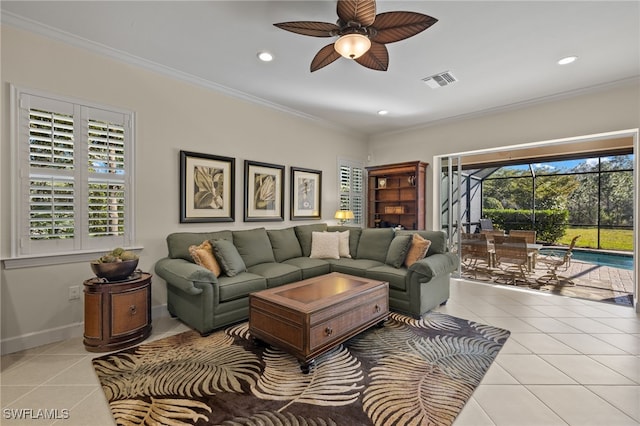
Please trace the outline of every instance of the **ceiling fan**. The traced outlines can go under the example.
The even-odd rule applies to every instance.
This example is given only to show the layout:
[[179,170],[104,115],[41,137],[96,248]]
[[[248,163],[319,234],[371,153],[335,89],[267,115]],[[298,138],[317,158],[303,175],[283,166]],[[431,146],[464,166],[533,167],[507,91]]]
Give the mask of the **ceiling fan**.
[[413,36],[427,29],[439,20],[421,13],[401,11],[387,12],[376,15],[376,0],[337,0],[337,11],[338,19],[336,24],[312,21],[303,21],[276,23],[276,27],[298,34],[317,37],[332,37],[339,36],[338,40],[322,48],[313,59],[310,66],[311,73],[330,64],[342,56],[354,60],[361,65],[374,70],[384,71],[388,70],[388,52],[385,44],[396,42]]

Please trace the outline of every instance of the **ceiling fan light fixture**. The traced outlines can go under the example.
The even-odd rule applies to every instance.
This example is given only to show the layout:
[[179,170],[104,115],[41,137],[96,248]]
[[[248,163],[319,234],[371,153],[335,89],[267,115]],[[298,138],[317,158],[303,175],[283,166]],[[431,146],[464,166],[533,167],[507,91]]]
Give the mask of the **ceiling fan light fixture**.
[[378,71],[388,71],[389,56],[386,44],[403,40],[416,35],[430,27],[439,20],[421,13],[404,11],[395,11],[376,14],[376,0],[337,0],[337,11],[338,19],[335,23],[312,21],[298,21],[275,23],[278,28],[301,35],[325,38],[339,37],[334,43],[328,44],[321,48],[312,59],[309,71],[314,72],[336,61],[342,57],[355,60],[361,66]]
[[357,33],[350,33],[341,36],[334,44],[334,49],[342,56],[349,59],[357,59],[366,53],[371,48],[371,41],[367,36]]

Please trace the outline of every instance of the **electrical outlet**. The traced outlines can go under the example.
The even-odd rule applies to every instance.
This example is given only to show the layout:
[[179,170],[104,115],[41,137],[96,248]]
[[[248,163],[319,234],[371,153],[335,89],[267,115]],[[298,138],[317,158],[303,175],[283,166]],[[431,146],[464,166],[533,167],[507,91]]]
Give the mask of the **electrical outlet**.
[[78,286],[70,286],[68,290],[68,298],[69,300],[73,300],[80,299],[80,287]]

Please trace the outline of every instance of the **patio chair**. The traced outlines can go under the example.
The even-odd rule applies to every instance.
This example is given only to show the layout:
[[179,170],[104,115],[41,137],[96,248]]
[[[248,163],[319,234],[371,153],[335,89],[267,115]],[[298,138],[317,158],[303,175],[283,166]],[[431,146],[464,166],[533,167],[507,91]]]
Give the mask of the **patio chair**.
[[479,272],[490,276],[491,274],[487,269],[491,267],[493,250],[489,248],[489,244],[484,234],[461,233],[461,245],[460,256],[465,272],[470,272],[476,280]]
[[574,286],[575,282],[569,277],[558,275],[558,272],[562,273],[568,271],[571,265],[572,252],[575,246],[576,242],[580,235],[574,237],[564,255],[552,254],[539,257],[537,261],[541,264],[545,265],[547,272],[546,274],[536,279],[537,283],[545,285],[554,283],[558,285],[564,284]]
[[480,229],[483,230],[490,231],[494,230],[492,222],[492,220],[488,218],[484,218],[486,219],[480,219]]
[[489,243],[493,243],[494,236],[505,236],[504,231],[500,230],[482,230],[481,229],[480,234],[484,234],[489,242]]
[[517,285],[518,281],[528,284],[527,276],[530,272],[528,268],[529,260],[529,254],[527,248],[526,240],[522,237],[503,236],[494,235],[494,245],[496,266],[501,269],[504,274],[503,278],[513,285]]
[[510,230],[509,232],[509,236],[516,237],[524,237],[528,245],[529,244],[535,244],[536,242],[536,238],[537,234],[535,230]]
[[539,249],[530,248],[529,245],[537,244],[536,243],[537,232],[534,230],[509,230],[509,236],[516,237],[524,237],[528,246],[529,257],[530,262],[528,266],[530,271],[534,269],[537,261],[537,257]]

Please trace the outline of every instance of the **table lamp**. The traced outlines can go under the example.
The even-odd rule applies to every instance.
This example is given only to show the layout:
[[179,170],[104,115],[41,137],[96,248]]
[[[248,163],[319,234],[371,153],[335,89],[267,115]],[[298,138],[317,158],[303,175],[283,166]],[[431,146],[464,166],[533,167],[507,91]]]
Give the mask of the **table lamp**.
[[339,220],[340,225],[344,225],[348,220],[353,219],[354,219],[354,215],[352,211],[350,210],[339,210],[335,212],[334,218]]

